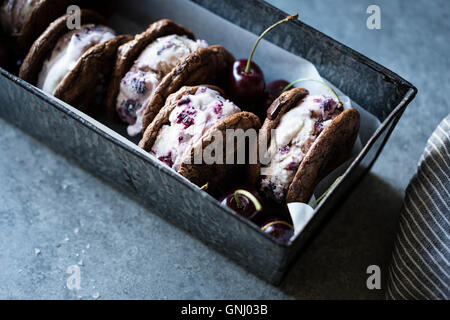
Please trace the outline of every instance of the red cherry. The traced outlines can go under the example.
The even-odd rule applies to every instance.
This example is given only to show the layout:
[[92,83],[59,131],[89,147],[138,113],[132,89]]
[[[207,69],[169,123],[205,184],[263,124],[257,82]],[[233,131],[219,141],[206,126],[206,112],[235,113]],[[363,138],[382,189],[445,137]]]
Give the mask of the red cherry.
[[262,225],[262,231],[271,235],[283,243],[287,244],[294,234],[294,230],[293,226],[284,220],[280,218],[276,217],[269,217]]
[[265,83],[263,72],[257,64],[253,62],[250,63],[250,68],[248,72],[245,71],[248,60],[243,59],[239,60],[236,60],[228,74],[227,88],[229,94],[235,103],[236,103],[243,109],[250,111],[255,111],[257,105],[261,102],[264,97]]
[[261,39],[270,31],[279,25],[298,18],[298,14],[295,14],[279,21],[268,28],[260,35],[252,49],[248,59],[238,60],[233,64],[232,69],[228,71],[227,88],[228,93],[234,102],[238,104],[242,109],[261,114],[261,110],[257,110],[264,107],[263,103],[265,96],[265,84],[263,72],[252,60],[254,53]]
[[283,91],[289,84],[290,83],[285,80],[276,80],[267,84],[266,90],[268,95],[274,97],[274,100],[280,96]]
[[220,202],[233,210],[240,215],[248,219],[253,221],[257,220],[262,213],[262,202],[256,190],[246,189],[234,189],[228,193],[221,198],[220,197]]
[[[266,92],[265,97],[266,95],[265,104],[265,110],[267,110],[274,101],[276,99],[280,96],[284,89],[285,87],[289,85],[289,82],[288,82],[284,80],[276,80],[271,82],[266,85]],[[264,112],[264,114],[262,114],[264,120],[266,116]]]

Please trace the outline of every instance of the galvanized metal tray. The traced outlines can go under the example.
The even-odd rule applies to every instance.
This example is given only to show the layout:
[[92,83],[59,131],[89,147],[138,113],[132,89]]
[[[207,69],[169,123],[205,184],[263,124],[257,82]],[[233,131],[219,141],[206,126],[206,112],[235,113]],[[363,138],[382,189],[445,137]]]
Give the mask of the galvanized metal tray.
[[[267,35],[268,40],[296,55],[302,56],[312,62],[324,77],[379,119],[381,124],[348,169],[334,190],[320,203],[313,218],[297,238],[288,245],[282,245],[260,230],[257,226],[222,206],[213,198],[185,179],[157,161],[130,141],[108,127],[66,104],[43,93],[32,86],[0,68],[0,116],[22,129],[65,156],[76,161],[85,168],[145,205],[151,213],[156,213],[175,225],[185,230],[268,282],[279,284],[290,265],[310,238],[318,231],[323,222],[330,218],[337,205],[346,197],[355,185],[374,163],[406,107],[413,99],[417,92],[415,87],[394,73],[303,23],[295,21]],[[285,17],[285,13],[260,0],[191,0],[217,15],[256,34],[260,33],[268,22]],[[282,35],[287,35],[302,40],[284,43]]]

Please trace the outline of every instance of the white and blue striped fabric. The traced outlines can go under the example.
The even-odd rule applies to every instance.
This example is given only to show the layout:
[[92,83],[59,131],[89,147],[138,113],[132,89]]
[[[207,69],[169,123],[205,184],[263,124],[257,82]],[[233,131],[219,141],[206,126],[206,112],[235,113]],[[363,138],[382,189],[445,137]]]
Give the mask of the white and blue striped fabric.
[[387,294],[387,299],[450,299],[450,114],[440,124],[428,141],[424,152],[419,162],[418,168],[406,191],[404,206],[400,218],[400,226],[394,249],[393,256],[389,271],[389,278]]

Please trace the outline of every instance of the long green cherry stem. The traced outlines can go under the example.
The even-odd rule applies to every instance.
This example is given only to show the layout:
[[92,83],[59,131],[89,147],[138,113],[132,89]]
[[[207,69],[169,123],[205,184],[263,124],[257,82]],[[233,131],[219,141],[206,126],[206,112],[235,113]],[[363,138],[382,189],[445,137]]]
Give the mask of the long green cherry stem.
[[311,206],[311,207],[315,208],[326,195],[334,188],[339,181],[340,181],[341,177],[338,177],[330,187],[315,201],[314,202]]
[[247,61],[246,67],[244,71],[247,74],[249,74],[251,66],[251,62],[256,48],[261,40],[266,34],[279,25],[292,20],[296,20],[298,17],[298,13],[294,14],[296,15],[286,17],[286,18],[274,24],[268,28],[260,35],[255,44],[251,52],[248,60]]
[[242,208],[243,205],[242,204],[238,196],[240,194],[247,197],[254,205],[254,206],[257,211],[261,211],[262,209],[262,205],[254,195],[248,191],[241,189],[239,189],[235,191],[234,196],[238,208]]
[[340,101],[339,97],[336,92],[330,85],[325,82],[318,80],[310,78],[301,78],[303,79],[299,79],[292,82],[284,88],[282,92],[284,92],[288,90],[294,86],[296,84],[301,82],[310,81],[319,83],[327,87],[333,94],[336,98],[339,103],[342,104],[341,99]]
[[203,192],[204,191],[208,190],[209,186],[209,183],[207,183],[200,188]]
[[269,223],[261,228],[262,231],[264,231],[270,227],[271,226],[277,224],[282,224],[287,226],[292,229],[295,229],[293,228],[295,227],[290,224],[286,222],[281,220],[276,220],[278,221],[274,221]]

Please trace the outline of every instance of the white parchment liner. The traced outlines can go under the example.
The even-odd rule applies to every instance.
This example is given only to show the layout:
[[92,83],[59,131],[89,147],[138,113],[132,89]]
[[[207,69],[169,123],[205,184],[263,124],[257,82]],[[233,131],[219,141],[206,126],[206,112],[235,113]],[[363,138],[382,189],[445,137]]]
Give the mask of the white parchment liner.
[[[119,2],[118,15],[113,16],[112,23],[113,27],[120,32],[133,34],[141,32],[151,23],[159,19],[168,18],[191,29],[198,39],[204,39],[210,44],[220,44],[227,48],[237,59],[247,58],[256,40],[257,36],[238,26],[189,1],[177,0],[130,0]],[[314,65],[308,61],[289,52],[263,39],[259,45],[253,59],[262,68],[267,82],[282,78],[289,82],[301,78],[309,78],[323,81]],[[345,108],[353,107],[357,109],[361,116],[361,129],[353,150],[351,159],[335,170],[318,184],[314,194],[318,197],[343,173],[378,127],[380,123],[377,118],[353,102],[337,88],[333,87],[338,94]],[[308,205],[300,203],[292,203],[288,205],[294,225],[295,231],[294,237],[298,235],[315,213]],[[304,82],[298,85],[309,90],[311,94],[330,94],[329,89],[322,85],[314,82]],[[281,41],[287,45],[293,41],[301,41],[301,39],[295,39],[288,36]],[[124,12],[127,17],[134,16],[133,20],[126,19],[119,13]],[[267,26],[272,25],[275,21],[267,21]]]

